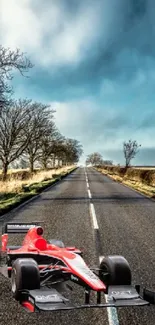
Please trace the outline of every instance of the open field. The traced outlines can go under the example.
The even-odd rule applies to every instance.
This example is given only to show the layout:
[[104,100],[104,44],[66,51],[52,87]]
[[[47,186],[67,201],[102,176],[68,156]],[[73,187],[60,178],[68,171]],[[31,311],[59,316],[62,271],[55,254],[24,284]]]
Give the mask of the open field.
[[143,167],[134,167],[126,169],[124,168],[126,167],[110,166],[106,166],[104,167],[100,167],[96,169],[105,175],[112,177],[115,180],[123,183],[153,198],[155,198],[155,168],[150,167],[150,168],[146,167],[142,168]]
[[[26,168],[28,169],[8,169],[8,175],[10,175],[10,174],[19,172],[23,171],[27,171],[30,169]],[[2,173],[2,169],[0,169],[0,176]]]
[[[12,208],[16,206],[30,198],[35,195],[39,193],[44,189],[51,185],[62,177],[67,174],[75,168],[75,166],[67,166],[59,169],[55,169],[47,171],[38,171],[27,179],[20,179],[12,177],[15,173],[14,174],[10,174],[11,176],[6,182],[0,181],[0,215],[1,215],[6,212],[7,212]],[[23,175],[24,171],[22,171],[21,175],[19,174],[21,172],[17,171],[16,172],[17,176],[19,176]]]
[[138,169],[151,170],[155,170],[155,166],[135,166],[132,168]]
[[[0,181],[0,194],[5,193],[15,192],[18,193],[22,191],[23,187],[23,186],[27,186],[44,181],[51,180],[53,177],[53,179],[59,175],[66,172],[72,168],[74,167],[72,166],[66,166],[58,169],[54,169],[45,171],[40,171],[38,169],[35,173],[31,174],[28,172],[29,173],[29,177],[30,178],[24,177],[28,175],[24,173],[28,171],[27,170],[10,170],[8,182],[7,180],[6,182]],[[26,178],[22,180],[21,178]],[[16,175],[17,177],[14,176]]]

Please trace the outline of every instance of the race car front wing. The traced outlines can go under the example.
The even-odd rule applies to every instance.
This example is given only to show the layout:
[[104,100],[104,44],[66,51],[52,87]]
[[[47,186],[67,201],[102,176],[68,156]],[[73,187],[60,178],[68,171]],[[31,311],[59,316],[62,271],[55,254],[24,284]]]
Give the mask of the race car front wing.
[[72,303],[59,292],[53,288],[52,289],[46,288],[28,291],[28,290],[23,291],[21,297],[22,297],[21,301],[21,305],[27,309],[32,312],[47,311],[70,310],[76,309],[95,308],[119,307],[140,306],[145,306],[151,304],[155,304],[155,293],[151,291],[145,289],[142,296],[140,296],[139,292],[139,287],[127,286],[110,286],[108,292],[107,299],[107,303],[101,303],[101,296],[105,294],[97,291],[97,304],[90,304],[90,292],[86,290],[85,293],[85,303],[81,305],[75,305]]

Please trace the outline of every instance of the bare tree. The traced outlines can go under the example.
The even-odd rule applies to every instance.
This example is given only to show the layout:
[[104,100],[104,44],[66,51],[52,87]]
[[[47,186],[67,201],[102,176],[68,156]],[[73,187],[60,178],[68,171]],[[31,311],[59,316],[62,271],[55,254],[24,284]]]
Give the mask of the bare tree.
[[58,166],[60,163],[61,160],[61,165],[65,165],[77,163],[79,160],[79,159],[83,152],[82,146],[78,140],[69,138],[66,138],[60,135],[60,138],[53,142],[52,155],[51,153],[52,159],[52,166],[55,167],[55,161],[58,160]]
[[6,180],[8,168],[9,164],[18,158],[24,151],[28,144],[29,138],[25,134],[24,130],[28,127],[30,120],[30,116],[28,112],[31,100],[19,100],[11,104],[11,106],[3,107],[0,113],[0,161],[2,162],[3,176],[3,180]]
[[83,151],[81,143],[78,140],[74,139],[68,138],[66,139],[65,140],[64,145],[64,149],[66,160],[66,164],[78,163],[76,162],[78,162],[81,155],[82,155]]
[[49,128],[46,133],[42,136],[40,144],[40,155],[39,160],[41,163],[44,169],[46,170],[48,166],[48,162],[49,164],[53,158],[53,155],[57,154],[59,150],[59,147],[62,137],[58,130],[57,129],[55,123],[51,121],[50,125],[47,127]]
[[56,140],[52,142],[51,160],[52,166],[53,167],[55,167],[56,163],[56,159],[58,161],[58,165],[59,165],[59,161],[61,161],[63,166],[67,164],[66,159],[67,161],[67,155],[68,153],[66,141],[65,137],[63,137],[60,133]]
[[9,81],[13,79],[13,70],[17,70],[21,73],[24,77],[26,72],[27,73],[29,69],[33,67],[32,63],[30,61],[25,55],[25,53],[22,53],[19,49],[13,50],[6,48],[1,45],[0,46],[0,108],[5,105],[9,103],[10,96],[13,92],[12,88],[8,82]]
[[69,152],[69,148],[67,146],[67,141],[64,136],[63,138],[61,135],[61,137],[55,144],[53,148],[53,166],[55,166],[55,162],[56,158],[58,161],[58,165],[60,165],[60,161],[62,166],[64,165],[67,165],[68,156]]
[[113,166],[111,165],[113,165],[113,161],[111,160],[103,160],[103,165]]
[[27,169],[29,164],[28,163],[27,159],[25,158],[27,157],[20,157],[19,162],[19,168],[23,169]]
[[28,145],[25,149],[25,153],[27,156],[29,160],[30,167],[30,171],[33,172],[34,170],[34,165],[35,161],[39,160],[39,159],[41,155],[41,147],[43,138],[47,138],[50,134],[51,130],[53,126],[53,112],[54,112],[50,107],[50,106],[45,104],[34,102],[36,103],[32,103],[30,115],[31,115],[31,121],[29,124],[28,128],[25,129],[25,133],[30,140],[29,141]]
[[0,110],[1,112],[1,108],[5,106],[10,104],[11,102],[11,96],[13,92],[12,93],[12,89],[1,77],[0,75]]
[[103,163],[103,159],[101,154],[97,152],[95,152],[89,155],[88,156],[86,162],[87,165],[90,164],[94,165],[92,166],[102,165]]
[[125,160],[125,165],[127,169],[130,165],[131,160],[135,157],[139,150],[137,149],[142,146],[140,144],[139,146],[136,140],[133,141],[131,140],[127,141],[129,142],[124,142],[123,145],[123,149]]

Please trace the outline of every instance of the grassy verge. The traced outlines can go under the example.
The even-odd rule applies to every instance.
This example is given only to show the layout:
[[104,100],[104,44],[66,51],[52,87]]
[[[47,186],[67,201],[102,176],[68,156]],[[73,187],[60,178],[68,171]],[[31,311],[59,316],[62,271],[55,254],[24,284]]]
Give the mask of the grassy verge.
[[62,179],[76,169],[76,167],[65,167],[67,168],[62,168],[54,173],[54,171],[51,175],[51,171],[43,172],[37,174],[37,176],[32,176],[30,180],[24,181],[11,181],[3,183],[4,182],[0,182],[0,216],[1,216],[5,213],[11,211],[11,210],[27,200],[35,196],[40,193],[45,189]]
[[120,182],[134,189],[147,196],[155,199],[155,186],[146,184],[140,181],[131,179],[128,179],[127,176],[123,176],[117,175],[112,173],[112,171],[109,171],[105,169],[100,168],[96,168],[99,172],[103,173],[103,174],[108,176],[115,180],[115,181]]

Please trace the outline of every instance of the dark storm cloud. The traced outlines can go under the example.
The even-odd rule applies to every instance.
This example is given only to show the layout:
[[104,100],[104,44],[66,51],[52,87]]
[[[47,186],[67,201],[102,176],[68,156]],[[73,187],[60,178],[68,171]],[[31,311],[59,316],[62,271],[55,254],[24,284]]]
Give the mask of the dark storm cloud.
[[[75,17],[87,13],[86,8],[95,6],[99,8],[98,15],[99,28],[96,31],[96,36],[92,43],[88,44],[85,49],[85,44],[82,44],[82,51],[84,48],[85,54],[78,62],[67,64],[59,64],[54,71],[45,67],[36,72],[35,69],[32,73],[32,81],[34,76],[34,84],[40,75],[41,77],[39,83],[43,78],[45,83],[54,90],[59,88],[63,92],[68,92],[69,87],[74,88],[82,85],[88,91],[92,91],[102,83],[104,79],[108,79],[114,81],[127,84],[136,78],[138,72],[143,70],[144,76],[149,71],[155,71],[155,0],[95,0],[95,2],[91,0],[80,1],[72,0],[56,0],[51,3],[56,5],[66,12],[66,16],[72,21],[73,27]],[[46,14],[45,8],[50,8],[50,1],[35,0],[32,2],[34,10],[41,14],[41,9]],[[64,27],[62,21],[62,26],[58,26],[57,32]],[[46,44],[46,36],[44,41]],[[62,45],[62,53],[63,51],[63,43]]]
[[[155,58],[155,26],[154,22],[155,18],[155,0],[111,0],[105,0],[103,1],[99,1],[101,8],[101,17],[100,33],[97,35],[95,44],[91,47],[87,57],[80,65],[81,69],[74,67],[70,70],[64,71],[64,73],[74,75],[75,72],[76,79],[89,80],[96,78],[96,81],[104,77],[112,79],[119,78],[123,80],[129,78],[134,78],[138,69],[147,70],[152,68],[152,64],[155,64],[154,60]],[[75,80],[73,76],[73,82]]]
[[[100,7],[100,13],[99,17],[100,25],[100,30],[96,36],[96,43],[95,41],[92,48],[91,43],[86,59],[81,62],[80,65],[81,69],[79,71],[79,64],[68,69],[68,67],[63,69],[63,74],[68,77],[72,75],[73,82],[79,81],[78,79],[86,80],[103,76],[111,78],[120,77],[133,77],[137,69],[142,68],[150,68],[151,62],[152,64],[151,57],[154,61],[155,55],[155,26],[154,22],[155,12],[155,0],[107,0],[97,0],[95,1]],[[87,6],[92,6],[94,2],[89,0],[85,1],[83,6],[83,1],[66,0],[58,1],[58,2],[68,13],[68,15],[73,15],[73,24],[74,22],[74,17],[80,13],[81,7],[84,11]]]
[[[146,70],[151,68],[151,65],[155,58],[155,26],[154,22],[155,16],[155,0],[132,0],[128,1],[122,0],[120,5],[121,11],[117,9],[114,16],[115,18],[114,22],[110,24],[106,35],[102,33],[99,41],[93,51],[90,58],[89,64],[92,74],[100,75],[112,78],[122,78],[123,80],[126,78],[134,78],[136,71],[140,68]],[[114,9],[112,5],[116,1],[108,1],[111,2],[111,9],[109,7],[109,17]],[[106,46],[105,45],[105,39],[107,39]],[[87,63],[86,66],[88,70],[88,63]],[[103,30],[104,28],[104,21],[103,23]]]

